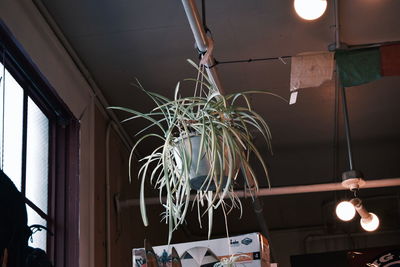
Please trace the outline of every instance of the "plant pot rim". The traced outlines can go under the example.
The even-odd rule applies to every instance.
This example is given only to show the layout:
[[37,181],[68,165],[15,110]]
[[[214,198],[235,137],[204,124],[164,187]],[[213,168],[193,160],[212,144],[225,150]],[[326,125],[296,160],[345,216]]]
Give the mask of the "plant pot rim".
[[186,134],[186,133],[177,137],[174,138],[173,142],[176,143],[177,143],[185,139],[187,139],[193,137],[200,136],[198,137],[202,136],[198,133],[196,132],[189,132],[189,135]]

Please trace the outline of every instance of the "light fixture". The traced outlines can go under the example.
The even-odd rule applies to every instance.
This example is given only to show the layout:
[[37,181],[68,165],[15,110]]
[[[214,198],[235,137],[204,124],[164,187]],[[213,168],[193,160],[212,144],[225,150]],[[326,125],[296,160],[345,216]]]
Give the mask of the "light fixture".
[[349,201],[353,204],[357,212],[360,216],[361,217],[360,222],[361,225],[364,230],[371,232],[371,231],[375,231],[379,226],[379,218],[373,213],[368,212],[362,204],[362,201],[358,198],[353,198],[353,199]]
[[369,216],[366,218],[362,218],[360,221],[360,223],[363,229],[367,231],[375,231],[379,226],[380,222],[378,216],[373,213],[369,213]]
[[294,7],[297,14],[302,18],[306,20],[313,20],[317,19],[323,15],[327,7],[327,1],[325,0],[294,0]]
[[363,178],[363,174],[359,171],[355,170],[353,162],[351,140],[350,128],[348,114],[346,96],[346,92],[344,87],[342,87],[342,98],[344,118],[345,131],[346,137],[347,149],[349,168],[350,169],[342,174],[342,186],[350,190],[354,194],[354,198],[349,201],[343,201],[337,205],[336,213],[339,218],[344,221],[348,221],[352,219],[355,214],[355,210],[359,214],[361,218],[360,223],[363,229],[367,231],[375,231],[379,226],[379,218],[373,213],[368,212],[362,204],[362,201],[357,196],[359,188],[363,186],[365,182]]
[[343,221],[349,221],[353,219],[355,215],[356,211],[354,206],[351,202],[347,201],[343,201],[339,203],[336,208],[336,214],[340,220],[341,219]]
[[376,230],[379,226],[379,219],[376,214],[368,212],[362,204],[362,200],[358,198],[354,198],[349,201],[343,201],[338,204],[336,208],[336,213],[339,218],[344,221],[349,221],[354,218],[356,211],[360,215],[361,219],[360,218],[360,223],[363,229],[370,232]]

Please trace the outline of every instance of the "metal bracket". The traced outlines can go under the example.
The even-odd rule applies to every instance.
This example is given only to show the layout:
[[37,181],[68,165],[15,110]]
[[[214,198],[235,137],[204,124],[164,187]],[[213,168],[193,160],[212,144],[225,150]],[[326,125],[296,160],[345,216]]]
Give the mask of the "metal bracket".
[[355,170],[351,170],[342,173],[342,183],[343,187],[347,188],[351,191],[355,191],[357,190],[361,187],[365,185],[365,182],[362,172]]

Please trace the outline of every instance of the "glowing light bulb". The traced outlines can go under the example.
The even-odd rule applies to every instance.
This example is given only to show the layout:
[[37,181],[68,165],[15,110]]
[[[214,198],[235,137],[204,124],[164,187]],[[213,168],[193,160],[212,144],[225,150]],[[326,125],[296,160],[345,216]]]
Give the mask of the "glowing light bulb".
[[313,20],[317,19],[323,15],[327,7],[327,1],[325,0],[294,0],[294,7],[297,14],[302,18],[306,20]]
[[369,213],[370,217],[366,218],[361,218],[360,223],[363,229],[367,231],[375,231],[379,226],[380,222],[378,216],[373,213]]
[[336,208],[336,213],[339,219],[343,220],[344,221],[349,221],[354,218],[356,212],[355,208],[352,203],[351,203],[348,201],[343,201],[339,203]]

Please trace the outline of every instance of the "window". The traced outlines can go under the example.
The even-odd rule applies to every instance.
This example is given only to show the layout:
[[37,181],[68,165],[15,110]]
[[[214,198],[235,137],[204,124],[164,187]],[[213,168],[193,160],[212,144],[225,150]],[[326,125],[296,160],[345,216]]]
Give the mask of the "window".
[[[28,200],[27,205],[28,225],[33,225],[38,224],[47,227],[49,223],[48,208],[48,174],[49,152],[49,119],[26,93],[21,86],[8,71],[2,63],[0,63],[1,74],[0,89],[0,168],[9,176],[21,193],[23,193]],[[32,237],[29,242],[30,246],[47,250],[47,233],[44,231],[38,231]]]
[[44,230],[35,232],[28,244],[33,247],[38,247],[46,251],[56,266],[78,266],[78,156],[79,124],[55,93],[53,89],[11,34],[4,24],[0,20],[0,167],[10,178],[21,193],[25,195],[28,219],[28,225],[41,225],[47,227],[54,235]]

